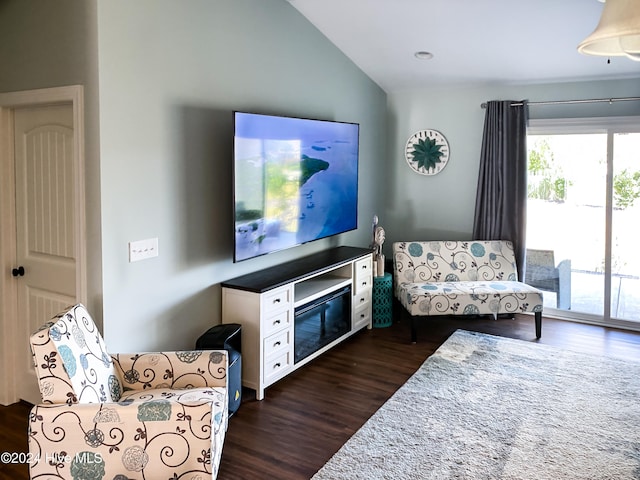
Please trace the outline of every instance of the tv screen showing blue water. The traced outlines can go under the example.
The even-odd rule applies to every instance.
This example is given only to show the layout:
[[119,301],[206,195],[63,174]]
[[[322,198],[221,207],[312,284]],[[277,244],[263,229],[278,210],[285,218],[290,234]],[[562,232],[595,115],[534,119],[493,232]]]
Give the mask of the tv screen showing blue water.
[[235,244],[234,260],[239,261],[341,233],[357,228],[359,124],[234,112],[234,168]]

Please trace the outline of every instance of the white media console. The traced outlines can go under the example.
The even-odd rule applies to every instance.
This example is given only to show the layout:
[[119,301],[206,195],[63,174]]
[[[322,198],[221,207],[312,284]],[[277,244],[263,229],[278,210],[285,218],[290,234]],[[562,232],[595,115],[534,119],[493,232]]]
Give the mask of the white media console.
[[237,323],[242,325],[242,377],[243,385],[256,391],[256,399],[263,400],[265,388],[292,372],[364,327],[372,328],[371,297],[373,280],[372,255],[369,249],[350,247],[338,247],[227,281],[222,283],[222,323]]

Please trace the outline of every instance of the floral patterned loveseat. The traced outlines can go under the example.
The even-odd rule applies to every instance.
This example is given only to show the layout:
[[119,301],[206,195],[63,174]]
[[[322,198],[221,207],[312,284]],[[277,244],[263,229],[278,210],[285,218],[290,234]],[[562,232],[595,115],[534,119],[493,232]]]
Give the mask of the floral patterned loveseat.
[[32,335],[30,341],[43,403],[32,408],[29,420],[30,475],[32,479],[105,480],[161,479],[216,479],[228,420],[227,371],[227,351],[192,351],[124,354],[110,355],[96,326],[84,306],[79,303],[57,316]]
[[536,337],[540,339],[543,302],[543,295],[541,291],[517,280],[517,271],[513,244],[508,241],[435,241],[427,242],[418,241],[414,242],[397,242],[393,244],[394,282],[395,297],[411,316],[412,343],[416,341],[416,317],[443,315],[456,315],[509,314],[520,312],[531,312],[535,313]]

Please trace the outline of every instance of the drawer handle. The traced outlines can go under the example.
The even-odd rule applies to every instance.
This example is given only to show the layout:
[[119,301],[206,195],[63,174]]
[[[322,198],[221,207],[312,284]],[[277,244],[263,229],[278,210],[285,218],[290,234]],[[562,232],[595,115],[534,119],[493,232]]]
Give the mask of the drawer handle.
[[360,303],[364,303],[365,302],[365,298],[361,298],[360,301]]
[[362,314],[360,315],[361,319],[365,318],[367,316],[364,314]]
[[280,321],[282,320],[278,319],[274,321],[273,324],[274,325],[278,325],[282,322]]
[[274,343],[273,346],[276,347],[281,345],[281,343],[282,342],[278,341]]
[[362,269],[365,270],[368,268],[368,264],[367,266],[366,264],[362,266]]
[[276,369],[281,367],[281,363],[278,363],[274,364],[273,368]]
[[279,298],[277,298],[273,300],[273,303],[276,304],[281,302],[281,299]]
[[366,286],[368,282],[367,281],[363,281],[362,284],[362,286]]

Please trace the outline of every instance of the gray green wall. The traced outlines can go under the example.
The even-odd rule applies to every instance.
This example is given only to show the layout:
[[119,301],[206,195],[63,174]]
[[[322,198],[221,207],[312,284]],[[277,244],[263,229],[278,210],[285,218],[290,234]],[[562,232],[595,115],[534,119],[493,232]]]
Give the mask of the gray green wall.
[[[105,338],[113,351],[167,348],[189,348],[203,330],[220,321],[220,281],[339,244],[368,245],[371,218],[376,212],[387,231],[386,251],[393,240],[467,238],[471,234],[484,111],[479,104],[492,99],[528,99],[532,101],[640,95],[639,80],[532,85],[482,85],[416,88],[386,94],[284,0],[139,0],[135,2],[124,0],[0,0],[1,63],[0,92],[76,84],[85,85],[88,238],[89,306],[99,321],[104,314]],[[235,109],[349,121],[361,123],[360,210],[359,230],[332,240],[325,240],[239,264],[232,263],[231,200],[231,111]],[[412,173],[402,155],[408,135],[424,127],[442,130],[451,144],[452,158],[443,172],[433,178]],[[532,117],[623,115],[639,114],[640,103],[613,106],[531,107]],[[127,242],[158,236],[160,257],[128,264]]]
[[[388,151],[389,166],[387,172],[389,187],[385,210],[380,219],[387,232],[385,252],[390,255],[392,241],[429,240],[458,240],[471,238],[485,109],[480,108],[481,103],[491,100],[519,100],[540,101],[640,96],[640,78],[626,80],[522,85],[475,85],[406,89],[388,94]],[[448,164],[437,176],[420,176],[409,168],[403,156],[406,141],[412,133],[425,128],[437,129],[445,135],[450,145],[451,155]],[[640,115],[640,102],[563,106],[530,106],[530,118],[552,118],[590,116]]]
[[0,29],[2,41],[0,41],[0,59],[2,59],[2,73],[0,77],[0,91],[5,92],[78,84],[84,84],[87,78],[87,64],[92,52],[88,51],[86,39],[90,33],[91,27],[87,12],[91,9],[91,2],[84,2],[76,0],[57,0],[53,2],[46,0],[0,0]]
[[97,80],[98,57],[96,53],[96,0],[0,0],[0,93],[75,85],[84,86],[85,178],[87,255],[87,305],[95,314],[96,323],[101,323],[102,280],[100,188],[99,167],[99,148]]
[[[284,0],[192,0],[183,3],[172,0],[111,0],[98,3],[103,284],[105,338],[110,347],[121,351],[163,348],[190,348],[205,329],[221,321],[221,281],[340,244],[368,246],[372,214],[382,208],[386,143],[386,94]],[[231,113],[233,109],[354,122],[360,123],[359,208],[359,230],[331,240],[324,240],[238,264],[232,263]],[[128,264],[127,242],[152,237],[159,237],[159,258]]]

